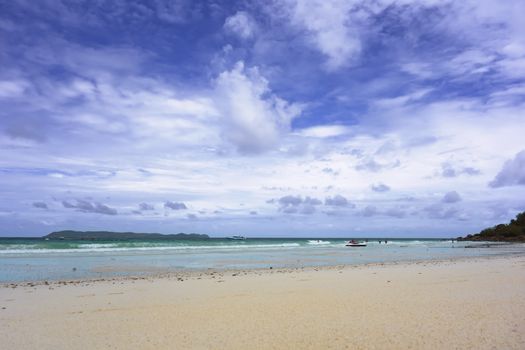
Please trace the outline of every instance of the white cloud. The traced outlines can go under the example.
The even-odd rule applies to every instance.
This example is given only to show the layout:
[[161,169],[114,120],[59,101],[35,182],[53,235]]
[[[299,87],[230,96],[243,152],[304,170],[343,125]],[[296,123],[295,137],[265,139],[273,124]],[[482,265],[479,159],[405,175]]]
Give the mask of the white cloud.
[[22,96],[24,92],[29,86],[28,82],[24,80],[5,80],[0,82],[0,98],[14,98]]
[[444,203],[455,203],[461,201],[462,199],[458,192],[456,191],[452,191],[448,192],[443,196],[442,201]]
[[518,185],[525,185],[525,149],[517,154],[513,159],[506,161],[502,168],[496,176],[494,180],[489,183],[490,186],[495,188],[498,187]]
[[305,30],[307,34],[307,38],[321,53],[327,57],[326,66],[327,70],[335,70],[351,63],[360,54],[362,47],[359,37],[359,28],[356,24],[362,14],[357,11],[350,13],[353,4],[351,2],[342,0],[330,1],[300,1],[292,0],[290,1],[284,1],[283,5],[289,16],[292,24]]
[[[41,103],[59,111],[52,117],[63,125],[76,124],[81,126],[79,132],[86,134],[90,130],[97,133],[120,133],[125,131],[138,144],[143,146],[180,147],[211,147],[217,149],[232,146],[242,153],[259,153],[277,146],[284,135],[289,131],[291,121],[299,115],[302,107],[298,104],[290,103],[273,94],[269,87],[268,82],[259,72],[257,68],[245,68],[243,62],[238,62],[232,70],[222,72],[211,84],[212,89],[201,89],[182,93],[178,89],[158,80],[134,77],[119,80],[110,75],[94,75],[94,84],[86,80],[77,79],[69,83],[52,83],[45,98],[33,100],[35,105]],[[82,98],[84,102],[65,109],[62,106],[71,99]]]
[[386,192],[390,191],[391,188],[389,186],[382,183],[378,183],[380,184],[375,184],[371,185],[371,189],[375,192]]
[[345,126],[339,125],[324,125],[320,126],[317,126],[305,128],[300,130],[298,134],[305,137],[320,138],[327,138],[339,136],[347,134],[350,132],[350,128]]
[[235,146],[241,153],[257,153],[269,149],[277,144],[282,134],[289,130],[291,121],[300,114],[302,108],[298,105],[290,103],[274,95],[269,88],[267,80],[261,76],[257,68],[245,69],[243,62],[238,62],[232,70],[223,72],[216,80],[215,98],[221,114],[223,136]]
[[242,39],[248,39],[254,36],[257,29],[257,26],[255,21],[247,12],[243,11],[239,11],[235,14],[225,19],[224,28],[228,31],[238,36]]

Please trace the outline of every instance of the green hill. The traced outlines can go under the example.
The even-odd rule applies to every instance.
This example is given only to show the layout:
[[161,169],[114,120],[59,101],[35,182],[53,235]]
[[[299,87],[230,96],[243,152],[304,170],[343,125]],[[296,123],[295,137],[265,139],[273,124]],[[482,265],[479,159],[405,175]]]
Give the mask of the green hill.
[[210,239],[209,235],[192,233],[188,234],[184,233],[172,234],[148,233],[121,232],[101,231],[83,231],[65,230],[61,231],[53,232],[43,237],[47,239],[74,240],[125,240],[134,239],[157,240],[171,240],[175,239],[194,240]]
[[463,238],[458,238],[458,240],[471,241],[488,241],[521,242],[525,242],[525,211],[517,215],[515,219],[513,219],[507,224],[500,224],[490,228],[485,229],[480,232],[476,234],[470,234]]

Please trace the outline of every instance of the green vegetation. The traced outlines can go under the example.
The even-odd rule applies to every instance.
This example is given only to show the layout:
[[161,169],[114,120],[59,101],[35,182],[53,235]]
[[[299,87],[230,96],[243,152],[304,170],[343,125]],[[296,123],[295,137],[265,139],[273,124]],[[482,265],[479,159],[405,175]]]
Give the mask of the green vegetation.
[[525,242],[525,212],[517,214],[516,218],[511,220],[509,224],[500,224],[493,227],[482,230],[480,233],[468,235],[463,238],[458,238],[458,240],[473,241],[497,241],[520,242]]
[[209,239],[209,235],[192,233],[188,234],[183,233],[173,234],[145,233],[123,232],[99,231],[80,231],[67,230],[63,231],[53,232],[43,237],[47,239],[74,240],[126,240],[133,239],[156,240],[171,240],[175,239],[194,240],[198,240]]

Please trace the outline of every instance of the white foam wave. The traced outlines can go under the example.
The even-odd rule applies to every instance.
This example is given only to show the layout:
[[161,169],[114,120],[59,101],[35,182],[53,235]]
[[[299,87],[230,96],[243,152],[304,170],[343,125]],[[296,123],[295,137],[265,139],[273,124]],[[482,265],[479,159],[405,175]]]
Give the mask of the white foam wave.
[[118,244],[114,243],[93,243],[89,244],[79,244],[78,247],[80,249],[88,249],[93,248],[91,249],[104,248],[109,248],[118,247]]
[[[125,252],[144,251],[166,251],[203,250],[211,251],[216,250],[224,251],[225,250],[240,250],[263,249],[268,249],[289,248],[300,247],[300,243],[282,243],[280,244],[234,245],[218,245],[196,246],[159,246],[127,247],[105,247],[83,248],[51,249],[18,249],[0,250],[0,255],[25,254],[62,254],[89,253]],[[89,247],[89,244],[84,245]]]
[[316,240],[308,240],[308,244],[311,245],[324,245],[331,244],[331,242],[330,241]]

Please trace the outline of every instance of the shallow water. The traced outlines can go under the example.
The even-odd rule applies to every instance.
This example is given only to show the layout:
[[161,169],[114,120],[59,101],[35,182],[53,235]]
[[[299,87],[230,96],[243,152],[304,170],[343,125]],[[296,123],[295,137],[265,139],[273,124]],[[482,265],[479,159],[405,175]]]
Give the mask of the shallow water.
[[0,238],[0,282],[97,278],[131,275],[141,275],[182,270],[223,269],[241,269],[279,267],[292,267],[412,261],[514,254],[525,254],[525,244],[499,244],[486,248],[484,243],[458,242],[430,239],[387,239],[389,244],[378,243],[378,239],[369,239],[368,247],[345,247],[346,239],[248,239],[244,241],[232,241],[224,239],[153,241],[138,240],[118,241],[46,241],[42,239],[24,239]]

